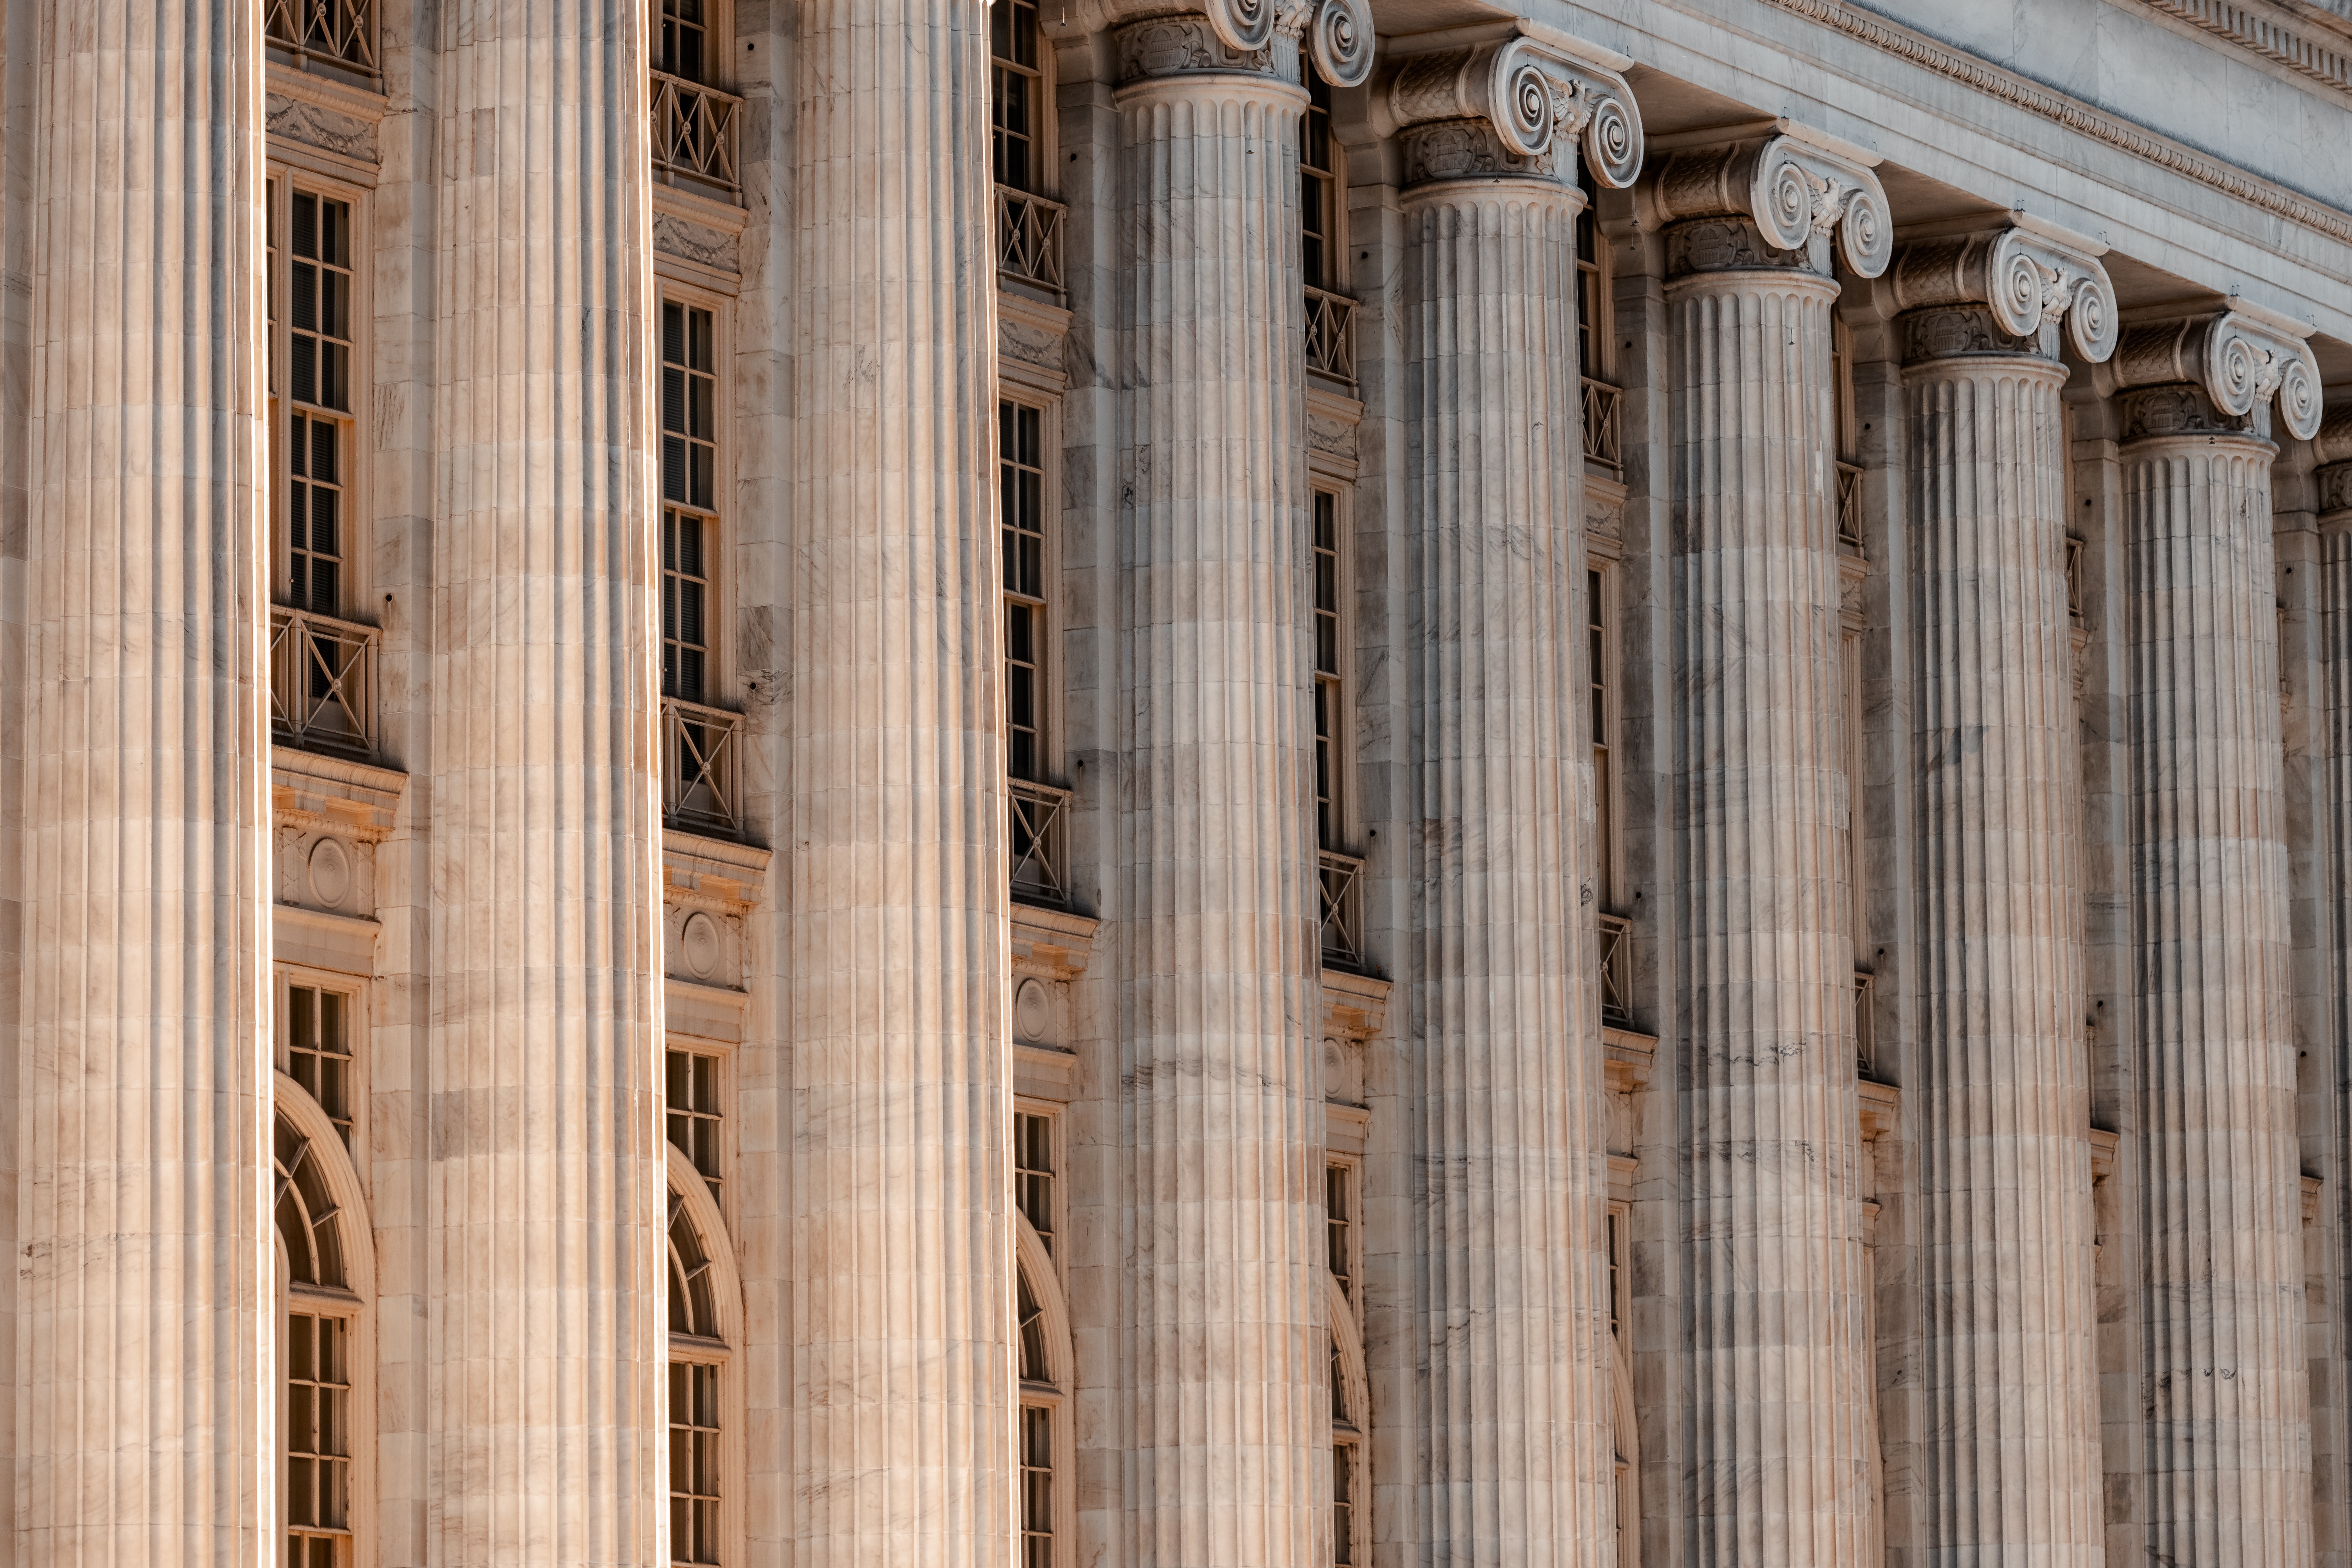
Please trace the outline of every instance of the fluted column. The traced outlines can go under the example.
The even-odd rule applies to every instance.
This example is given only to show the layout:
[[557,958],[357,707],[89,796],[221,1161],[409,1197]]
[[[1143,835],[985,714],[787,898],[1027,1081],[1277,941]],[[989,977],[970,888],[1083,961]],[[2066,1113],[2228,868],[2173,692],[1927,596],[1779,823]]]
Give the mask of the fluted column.
[[1869,1515],[1868,1413],[1847,866],[1848,785],[1841,765],[1840,607],[1832,463],[1831,225],[1849,265],[1868,277],[1885,268],[1889,237],[1884,198],[1868,171],[1785,138],[1674,156],[1655,191],[1665,218],[1673,351],[1674,552],[1681,638],[1675,671],[1683,990],[1691,1348],[1689,1431],[1692,1550],[1709,1564],[1852,1564],[1863,1560]]
[[[1591,163],[1608,184],[1627,184],[1642,163],[1638,123],[1623,83],[1513,43],[1412,58],[1390,88],[1405,170],[1408,522],[1419,636],[1409,658],[1419,829],[1408,852],[1413,944],[1402,965],[1411,988],[1407,1037],[1418,1085],[1412,1149],[1418,1410],[1394,1414],[1418,1426],[1412,1491],[1425,1506],[1425,1561],[1463,1565],[1607,1562],[1615,1527],[1607,1321],[1599,1259],[1607,1184],[1593,913],[1591,756],[1583,630],[1582,446],[1576,360],[1575,165],[1580,131],[1601,152]],[[1584,90],[1580,120],[1556,124],[1554,84]]]
[[38,46],[25,614],[27,625],[22,1002],[16,1135],[19,1167],[15,1561],[248,1564],[278,1551],[268,1392],[275,1381],[269,1227],[267,602],[260,10],[240,0],[169,0],[102,11],[43,0]]
[[989,144],[988,9],[979,0],[811,0],[799,7],[793,263],[801,308],[793,323],[793,595],[782,954],[790,1072],[791,1365],[787,1441],[796,1482],[784,1509],[799,1562],[997,1568],[1013,1552],[1013,1229],[1008,1210],[1012,1079],[1005,798],[999,734],[1000,583],[993,499],[996,334]]
[[2144,1394],[2148,1412],[2148,1547],[2152,1559],[2226,1568],[2311,1561],[2308,1388],[2303,1343],[2302,1203],[2295,1099],[2296,1053],[2288,1006],[2291,938],[2271,509],[2271,405],[2298,437],[2317,427],[2317,377],[2304,345],[2232,313],[2127,330],[2115,363],[2122,405],[2132,757],[2134,902],[2139,952],[2140,1151],[2147,1265]]
[[2073,248],[2012,229],[1922,243],[1904,252],[1887,279],[1904,346],[1916,658],[1912,710],[1918,809],[1915,851],[1923,972],[1913,1070],[1918,1132],[1926,1549],[1937,1559],[1975,1564],[2104,1563],[2095,1326],[2087,1067],[2083,1025],[2083,870],[2065,550],[2065,448],[2059,395],[2069,373],[2057,356],[2062,317],[2084,360],[2104,361],[2115,342],[2114,294],[2098,262]]
[[1122,792],[1118,1019],[1134,1227],[1124,1287],[1131,1416],[1128,1546],[1135,1568],[1308,1568],[1329,1561],[1329,1426],[1321,1226],[1322,1102],[1312,771],[1302,292],[1297,274],[1299,69],[1297,33],[1275,25],[1273,5],[1217,2],[1210,15],[1145,22],[1118,34],[1121,219],[1130,301],[1126,342],[1123,682],[1129,752]]
[[633,0],[454,0],[440,12],[437,492],[431,632],[431,965],[427,1471],[436,1558],[453,1563],[656,1563],[665,1537],[666,1177],[659,1112],[661,982],[650,389],[653,385],[645,7]]

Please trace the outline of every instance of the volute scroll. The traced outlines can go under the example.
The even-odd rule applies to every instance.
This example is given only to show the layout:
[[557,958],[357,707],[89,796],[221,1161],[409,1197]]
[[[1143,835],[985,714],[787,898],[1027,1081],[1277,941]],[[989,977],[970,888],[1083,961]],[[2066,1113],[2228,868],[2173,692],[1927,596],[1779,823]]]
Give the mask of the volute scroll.
[[1915,243],[1905,248],[1887,275],[1885,286],[1898,312],[1953,305],[1982,305],[2002,334],[2032,342],[2041,354],[2055,358],[2062,322],[2078,355],[2088,363],[2105,363],[2115,352],[2120,327],[2114,288],[2102,264],[2094,257],[2055,240],[2012,226]]
[[2236,310],[2136,325],[2123,332],[2114,361],[2116,387],[2123,390],[2183,384],[2198,388],[2222,416],[2261,424],[2263,412],[2270,411],[2297,438],[2311,439],[2320,432],[2323,395],[2316,361],[2307,342]]
[[1641,173],[1644,146],[1638,106],[1622,77],[1520,35],[1497,43],[1440,51],[1406,58],[1389,87],[1389,108],[1401,131],[1455,121],[1484,121],[1505,155],[1530,165],[1527,173],[1550,173],[1564,144],[1577,145],[1598,183],[1612,188],[1628,188]]
[[[1876,174],[1862,165],[1788,134],[1674,153],[1660,172],[1654,198],[1659,216],[1667,223],[1710,217],[1734,217],[1753,223],[1764,242],[1778,252],[1810,253],[1832,237],[1850,270],[1865,279],[1880,277],[1893,259],[1892,212]],[[1822,247],[1816,264],[1826,269],[1827,251]]]

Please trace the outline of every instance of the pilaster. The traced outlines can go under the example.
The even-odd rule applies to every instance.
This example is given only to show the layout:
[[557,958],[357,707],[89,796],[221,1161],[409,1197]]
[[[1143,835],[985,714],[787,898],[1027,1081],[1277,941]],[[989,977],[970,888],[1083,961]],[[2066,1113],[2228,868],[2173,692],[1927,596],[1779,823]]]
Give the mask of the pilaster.
[[1841,602],[1832,461],[1831,241],[1864,278],[1884,271],[1892,240],[1884,195],[1870,170],[1841,154],[1786,136],[1671,154],[1651,194],[1665,229],[1673,341],[1674,552],[1681,636],[1678,663],[1680,1009],[1688,1041],[1684,1098],[1689,1353],[1689,1550],[1712,1563],[1856,1563],[1872,1537],[1870,1409],[1854,1057],[1848,795],[1841,742]]
[[46,1],[10,10],[8,85],[33,92],[32,126],[12,118],[9,163],[31,167],[30,202],[11,206],[8,253],[29,270],[31,314],[24,483],[23,961],[17,1041],[14,1561],[247,1564],[279,1550],[270,1390],[278,1377],[272,1301],[268,872],[266,514],[261,11],[239,0],[171,0],[100,13]]
[[1129,1557],[1134,1564],[1244,1564],[1300,1568],[1329,1561],[1331,1456],[1322,1219],[1323,1104],[1313,772],[1303,296],[1297,280],[1300,87],[1296,7],[1250,6],[1266,26],[1234,38],[1223,0],[1197,14],[1139,22],[1118,34],[1122,258],[1128,267],[1121,488],[1126,531],[1121,647],[1125,777],[1117,855],[1121,907],[1117,1025],[1132,1209],[1125,1287]]
[[651,1562],[665,1537],[667,1178],[660,1110],[662,1004],[652,428],[650,173],[643,141],[610,131],[646,114],[646,10],[623,0],[540,15],[493,0],[458,0],[441,12],[435,511],[430,752],[421,774],[431,820],[425,1296],[427,1533],[435,1559],[472,1563]]
[[2312,1551],[2308,1384],[2303,1348],[2302,1207],[2289,972],[2291,938],[2272,528],[2272,405],[2287,429],[2307,437],[2318,426],[2318,379],[2305,345],[2233,312],[2129,328],[2116,353],[2126,506],[2139,1032],[2148,1550],[2152,1556],[2220,1565],[2307,1563]]
[[2066,456],[2059,395],[2069,373],[2056,356],[2062,320],[2079,355],[2096,363],[2114,349],[2114,293],[2098,261],[2071,246],[2006,228],[1909,246],[1882,283],[1904,345],[1916,648],[1911,734],[1916,773],[1917,1049],[1908,1057],[1918,1114],[1921,1447],[1915,1493],[1928,1556],[1979,1563],[2095,1563],[2104,1560],[2094,1323],[2089,1102],[2084,1016],[2080,781],[2066,572]]
[[1574,163],[1582,139],[1604,150],[1592,165],[1611,185],[1628,184],[1640,163],[1639,121],[1622,80],[1514,40],[1406,60],[1390,89],[1390,110],[1403,126],[1405,584],[1415,637],[1401,649],[1408,702],[1404,970],[1408,983],[1413,1298],[1414,1457],[1428,1561],[1504,1564],[1605,1562],[1614,1533],[1610,1341],[1601,1237],[1608,1189],[1596,943],[1592,752],[1584,623],[1583,463],[1577,360]]
[[1014,1537],[1013,1222],[1008,1200],[1013,1077],[1006,806],[1000,735],[1001,569],[994,506],[997,343],[989,152],[987,8],[972,0],[921,0],[881,9],[859,0],[817,0],[799,9],[793,158],[791,551],[780,932],[788,1095],[790,1269],[785,1448],[794,1472],[786,1513],[793,1558],[807,1562],[1001,1564]]

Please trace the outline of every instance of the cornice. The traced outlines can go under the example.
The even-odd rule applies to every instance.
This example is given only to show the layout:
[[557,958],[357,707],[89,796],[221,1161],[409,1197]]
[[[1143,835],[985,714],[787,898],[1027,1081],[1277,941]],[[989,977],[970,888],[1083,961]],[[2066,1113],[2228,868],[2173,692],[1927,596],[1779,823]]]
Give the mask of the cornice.
[[1764,0],[1775,7],[1820,25],[2189,179],[2338,240],[2352,244],[2352,216],[2219,163],[1997,67],[1942,45],[1907,28],[1833,0]]
[[2276,63],[2347,96],[2352,96],[2352,56],[2341,49],[2311,39],[2267,14],[2266,8],[2234,4],[2230,0],[2141,0],[2147,7]]

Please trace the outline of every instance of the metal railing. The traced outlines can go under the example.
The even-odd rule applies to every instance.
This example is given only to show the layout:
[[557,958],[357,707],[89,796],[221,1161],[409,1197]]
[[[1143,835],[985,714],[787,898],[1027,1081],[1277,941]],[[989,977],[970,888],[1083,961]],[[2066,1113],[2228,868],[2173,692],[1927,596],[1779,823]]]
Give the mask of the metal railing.
[[1001,184],[995,186],[995,216],[998,270],[1000,277],[1060,293],[1066,289],[1063,261],[1064,205]]
[[294,56],[299,67],[318,60],[373,78],[379,72],[374,44],[373,0],[265,0],[265,36],[268,47]]
[[1619,388],[1587,376],[1582,379],[1581,404],[1584,458],[1588,464],[1601,465],[1622,473],[1622,394]]
[[1033,781],[1009,778],[1012,891],[1016,901],[1060,906],[1069,903],[1064,830],[1074,792]]
[[301,748],[371,752],[376,744],[374,655],[380,633],[374,628],[288,606],[272,606],[269,665],[273,730]]
[[1359,302],[1345,296],[1313,287],[1305,288],[1305,340],[1307,367],[1312,371],[1352,384],[1356,378],[1355,321]]
[[1631,923],[1625,917],[1604,914],[1599,915],[1599,965],[1601,994],[1601,1016],[1604,1026],[1629,1028],[1633,1026]]
[[1330,850],[1319,850],[1318,856],[1320,910],[1321,954],[1325,964],[1360,971],[1365,964],[1360,910],[1360,885],[1365,861]]
[[652,154],[655,170],[666,183],[675,184],[681,179],[718,188],[731,200],[740,195],[739,130],[742,100],[707,86],[657,71],[652,72]]
[[2068,534],[2064,540],[2064,570],[2068,608],[2071,619],[2079,626],[2086,621],[2086,600],[2084,587],[2084,568],[2087,548],[2087,541]]
[[1859,556],[1865,554],[1862,531],[1862,504],[1861,483],[1864,471],[1859,466],[1841,461],[1836,464],[1836,496],[1838,542],[1843,551]]
[[1856,1052],[1856,1066],[1859,1076],[1869,1077],[1874,1072],[1875,1053],[1874,1007],[1874,978],[1870,973],[1857,970],[1854,975],[1854,994]]
[[739,737],[742,721],[740,714],[667,696],[662,700],[664,811],[667,821],[684,828],[733,835],[742,827]]

